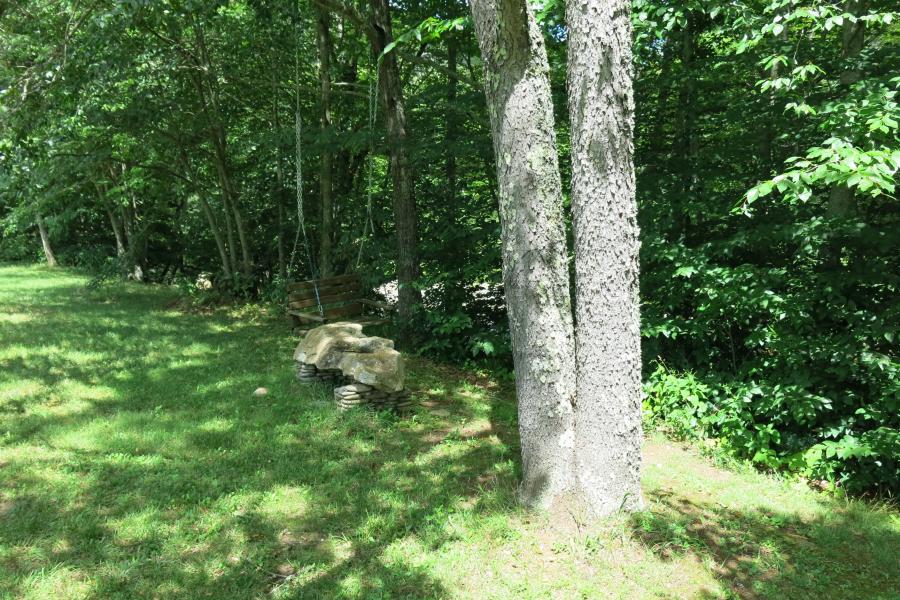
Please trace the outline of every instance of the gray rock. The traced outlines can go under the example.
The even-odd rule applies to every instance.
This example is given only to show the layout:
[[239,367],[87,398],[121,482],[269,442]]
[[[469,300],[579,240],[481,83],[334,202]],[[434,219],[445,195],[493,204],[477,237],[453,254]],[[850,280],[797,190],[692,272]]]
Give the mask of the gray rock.
[[385,338],[363,336],[361,325],[350,323],[336,323],[321,326],[309,331],[294,353],[295,360],[301,363],[314,364],[320,377],[326,371],[344,377],[348,377],[366,386],[387,392],[403,390],[405,370],[403,358],[393,347],[393,341]]
[[342,387],[342,391],[353,392],[368,392],[373,389],[371,386],[359,383],[354,384],[350,384]]

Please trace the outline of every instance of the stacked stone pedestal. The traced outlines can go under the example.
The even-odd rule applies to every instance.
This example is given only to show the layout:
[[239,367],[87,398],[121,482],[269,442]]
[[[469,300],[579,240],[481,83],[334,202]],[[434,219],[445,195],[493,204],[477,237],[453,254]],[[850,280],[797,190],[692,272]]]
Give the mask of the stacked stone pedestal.
[[297,378],[300,383],[320,383],[335,386],[344,385],[353,382],[352,378],[345,377],[340,369],[318,369],[315,364],[298,362],[297,365]]
[[401,412],[411,409],[412,400],[408,390],[389,392],[382,391],[361,383],[356,382],[334,388],[334,399],[339,409],[343,411],[360,406],[364,406],[378,411],[389,410]]
[[376,410],[406,411],[412,404],[410,393],[404,387],[404,359],[393,347],[393,342],[385,338],[364,336],[361,325],[352,323],[335,323],[321,326],[309,331],[297,347],[294,356],[297,366],[297,379],[303,383],[325,383],[333,386],[335,400],[340,410],[363,406]]

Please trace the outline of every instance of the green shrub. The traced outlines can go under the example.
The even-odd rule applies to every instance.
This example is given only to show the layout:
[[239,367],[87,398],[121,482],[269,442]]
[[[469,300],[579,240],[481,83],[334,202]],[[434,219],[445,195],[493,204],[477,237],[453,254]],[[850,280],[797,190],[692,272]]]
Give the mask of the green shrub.
[[876,491],[886,495],[896,494],[900,480],[900,434],[896,425],[897,415],[882,413],[860,408],[851,413],[837,412],[829,399],[809,392],[803,387],[777,384],[727,382],[711,377],[704,379],[691,372],[676,372],[659,363],[646,381],[644,406],[646,418],[651,427],[659,426],[675,436],[689,439],[714,438],[725,451],[769,469],[786,470],[812,479],[825,480],[850,492]]
[[31,262],[39,260],[39,246],[34,242],[34,238],[18,231],[0,231],[0,262]]

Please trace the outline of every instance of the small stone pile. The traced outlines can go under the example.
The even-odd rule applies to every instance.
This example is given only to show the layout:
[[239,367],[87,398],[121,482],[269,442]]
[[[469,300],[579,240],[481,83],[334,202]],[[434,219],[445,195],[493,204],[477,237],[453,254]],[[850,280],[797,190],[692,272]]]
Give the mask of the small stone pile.
[[404,412],[412,407],[412,400],[408,389],[395,392],[385,392],[361,383],[351,383],[351,384],[334,388],[334,399],[340,410],[347,410],[359,406],[366,406],[378,411],[389,410]]
[[318,369],[314,363],[308,363],[296,362],[297,380],[302,383],[321,383],[335,386],[344,385],[352,382],[352,378],[345,377],[340,369]]
[[296,349],[294,356],[297,366],[297,379],[304,383],[322,382],[334,385],[334,396],[339,409],[344,410],[357,406],[365,406],[378,410],[405,411],[413,405],[409,391],[404,389],[404,363],[402,355],[393,348],[393,342],[389,339],[363,336],[361,325],[352,323],[335,323],[321,326],[309,331]]

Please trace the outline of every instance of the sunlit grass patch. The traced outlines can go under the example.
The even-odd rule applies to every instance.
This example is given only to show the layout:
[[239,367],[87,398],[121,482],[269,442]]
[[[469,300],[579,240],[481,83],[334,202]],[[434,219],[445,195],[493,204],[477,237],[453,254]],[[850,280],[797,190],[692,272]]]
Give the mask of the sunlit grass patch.
[[[35,398],[46,392],[48,388],[39,379],[20,378],[4,381],[0,381],[0,403],[22,403]],[[11,407],[6,410],[15,410],[15,408]]]
[[9,312],[4,314],[0,314],[0,325],[7,326],[12,326],[26,323],[33,319],[33,315],[19,312]]
[[[251,309],[186,314],[171,310],[172,290],[123,283],[87,293],[83,279],[63,271],[0,268],[0,312],[36,316],[0,330],[0,597],[67,598],[628,598],[847,598],[855,591],[886,600],[900,579],[892,551],[900,539],[900,522],[891,508],[835,500],[790,482],[741,468],[726,470],[693,452],[656,437],[647,442],[645,462],[645,512],[596,522],[524,512],[515,503],[518,465],[515,406],[509,385],[412,357],[407,380],[422,406],[410,416],[335,411],[329,388],[297,385],[290,360],[293,341],[283,322]],[[265,397],[250,396],[261,385],[269,390]]]
[[88,576],[80,570],[62,565],[58,565],[52,568],[33,573],[23,582],[21,599],[26,600],[45,600],[49,598],[63,598],[72,599],[89,598],[92,594],[92,587]]

